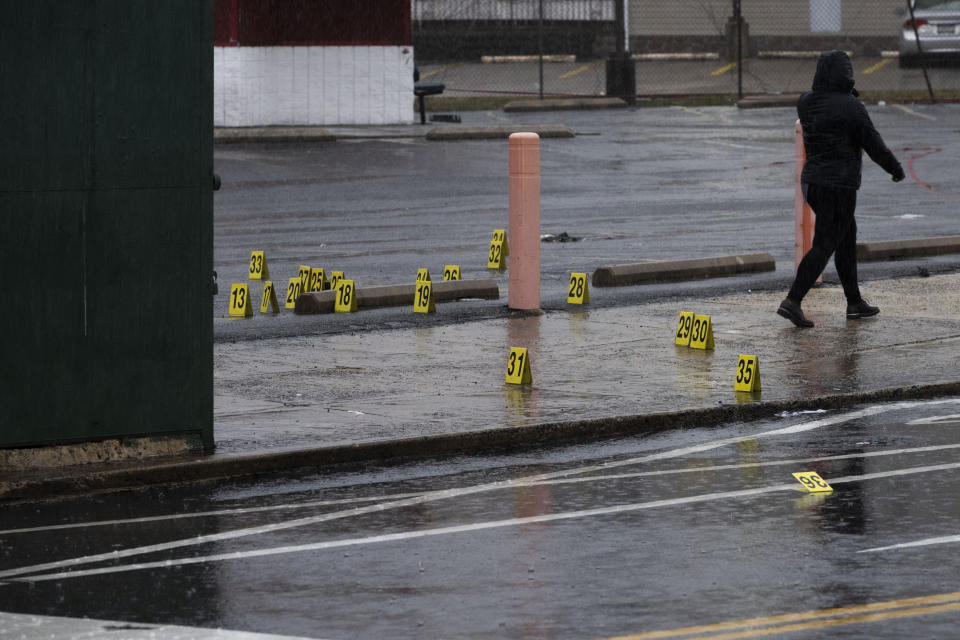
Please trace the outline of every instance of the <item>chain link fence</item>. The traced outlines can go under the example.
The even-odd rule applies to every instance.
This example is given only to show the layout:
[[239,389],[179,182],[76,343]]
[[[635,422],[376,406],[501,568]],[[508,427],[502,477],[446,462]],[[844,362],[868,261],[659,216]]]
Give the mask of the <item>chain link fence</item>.
[[[624,0],[412,0],[412,29],[416,60],[422,78],[446,84],[445,96],[456,98],[601,96],[607,94],[606,60],[616,55],[618,35],[629,33],[629,55],[635,67],[636,92],[641,99],[703,96],[726,101],[744,95],[799,93],[809,88],[820,51],[839,48],[851,54],[858,88],[865,98],[928,99],[931,94],[945,98],[960,98],[960,0],[913,0],[913,7],[901,0],[626,0],[623,23],[617,22],[617,6]],[[917,56],[917,35],[924,55]]]

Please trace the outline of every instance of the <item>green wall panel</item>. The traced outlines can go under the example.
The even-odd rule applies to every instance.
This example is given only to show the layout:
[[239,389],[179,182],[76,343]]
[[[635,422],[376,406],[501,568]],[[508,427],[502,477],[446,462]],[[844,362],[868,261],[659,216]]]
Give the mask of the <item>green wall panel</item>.
[[0,120],[5,139],[0,152],[0,271],[8,285],[0,354],[0,446],[29,446],[75,442],[108,437],[197,433],[212,447],[212,2],[208,0],[104,0],[76,3],[42,0],[15,0],[4,3],[0,29]]

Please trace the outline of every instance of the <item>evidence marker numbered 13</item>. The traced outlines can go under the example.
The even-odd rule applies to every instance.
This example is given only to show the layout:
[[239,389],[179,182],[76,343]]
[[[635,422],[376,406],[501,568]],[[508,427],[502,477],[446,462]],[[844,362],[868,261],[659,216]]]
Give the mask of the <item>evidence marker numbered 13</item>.
[[270,312],[275,313],[279,313],[279,308],[277,296],[272,281],[268,280],[264,282],[264,288],[259,310],[261,314]]
[[248,272],[249,272],[249,279],[254,280],[265,280],[270,277],[265,255],[263,251],[252,251],[250,261]]
[[758,359],[756,355],[747,355],[741,354],[738,359],[735,382],[735,391],[742,392],[748,392],[761,391],[761,382]]
[[532,370],[527,348],[511,347],[508,357],[505,382],[509,384],[532,384]]
[[445,265],[444,270],[443,280],[446,281],[461,280],[461,272],[460,265]]
[[229,317],[247,317],[253,315],[252,308],[249,298],[249,291],[247,283],[241,284],[232,284],[231,289],[229,303]]
[[806,472],[797,472],[792,474],[810,493],[824,493],[833,491],[832,487],[816,472],[812,471]]
[[573,272],[571,274],[567,302],[571,304],[589,304],[589,287],[586,273],[581,273]]

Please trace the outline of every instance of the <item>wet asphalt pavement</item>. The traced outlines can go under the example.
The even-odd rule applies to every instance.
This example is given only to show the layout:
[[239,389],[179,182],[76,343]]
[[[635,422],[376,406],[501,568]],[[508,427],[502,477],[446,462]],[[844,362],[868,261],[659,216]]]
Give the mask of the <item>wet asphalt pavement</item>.
[[[704,625],[676,637],[763,637],[793,630],[783,637],[951,638],[960,619],[960,596],[955,567],[960,487],[960,398],[879,404],[800,414],[515,455],[467,457],[397,466],[281,475],[204,487],[141,491],[5,508],[0,544],[0,598],[7,612],[96,618],[145,625],[161,623],[326,638],[603,638]],[[829,494],[809,494],[790,474],[814,470],[834,488]]]

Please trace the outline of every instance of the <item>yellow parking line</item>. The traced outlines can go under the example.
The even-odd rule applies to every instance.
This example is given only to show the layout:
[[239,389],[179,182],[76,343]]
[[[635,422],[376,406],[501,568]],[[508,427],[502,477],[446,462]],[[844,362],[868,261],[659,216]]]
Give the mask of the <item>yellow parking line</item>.
[[879,62],[866,69],[862,73],[865,75],[870,74],[889,64],[893,61],[893,58],[888,58],[882,60]]
[[463,66],[464,63],[453,63],[455,64],[446,65],[421,74],[421,79],[424,79],[448,70]]
[[738,63],[733,62],[712,72],[711,75],[716,76],[720,75],[736,67]]
[[[667,638],[697,634],[723,634],[719,635],[697,636],[714,640],[776,634],[808,628],[825,627],[919,615],[926,615],[945,611],[960,610],[960,592],[943,594],[859,605],[748,619],[674,629],[649,632],[611,638],[607,640],[648,640],[656,638]],[[785,624],[807,621],[799,624]]]
[[594,62],[589,64],[584,65],[576,69],[559,76],[560,79],[566,79],[573,76],[588,70],[600,63],[598,62]]
[[893,104],[894,107],[910,115],[933,121],[937,121],[935,117],[915,111],[905,106],[906,105]]

